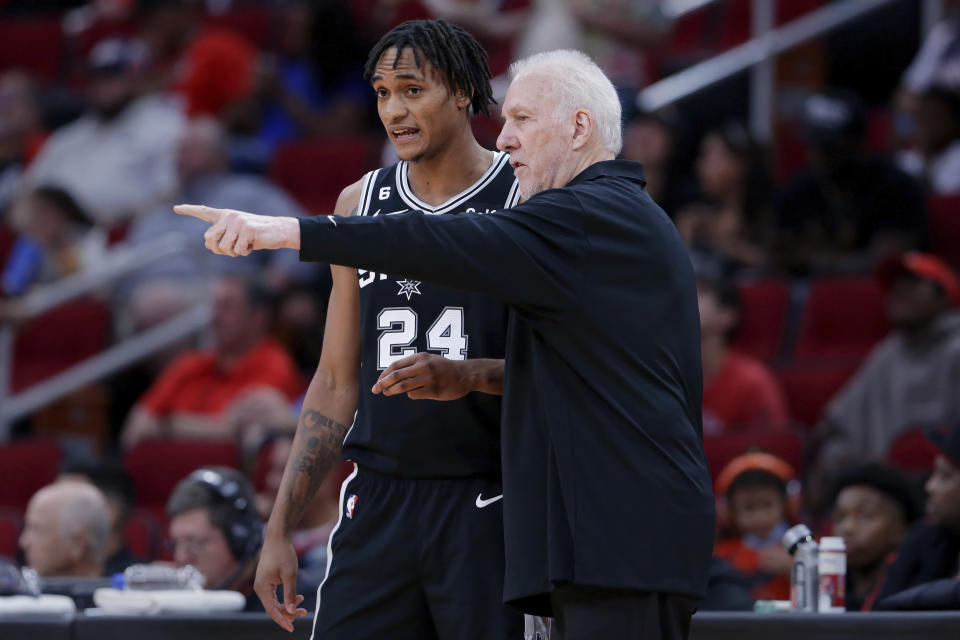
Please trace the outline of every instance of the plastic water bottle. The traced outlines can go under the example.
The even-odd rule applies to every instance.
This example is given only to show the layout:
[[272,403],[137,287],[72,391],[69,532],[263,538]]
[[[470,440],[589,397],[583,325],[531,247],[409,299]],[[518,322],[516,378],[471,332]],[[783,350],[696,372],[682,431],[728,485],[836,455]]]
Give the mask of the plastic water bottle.
[[818,570],[818,546],[807,525],[799,524],[787,530],[783,535],[782,542],[784,546],[793,557],[793,565],[791,575],[791,601],[794,611],[817,612],[819,587]]
[[193,565],[187,565],[180,567],[158,564],[135,564],[127,568],[122,574],[118,573],[113,576],[113,586],[118,589],[137,590],[199,590],[203,588],[205,581],[204,577]]
[[826,536],[821,538],[819,550],[818,570],[819,576],[819,613],[843,613],[845,609],[845,585],[846,565],[845,544],[842,537],[830,537]]

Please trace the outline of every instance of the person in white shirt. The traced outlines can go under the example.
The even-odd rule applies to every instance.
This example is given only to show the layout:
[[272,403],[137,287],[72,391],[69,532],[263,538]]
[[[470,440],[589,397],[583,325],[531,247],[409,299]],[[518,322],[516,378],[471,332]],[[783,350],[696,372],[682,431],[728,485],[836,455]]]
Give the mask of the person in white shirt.
[[38,185],[57,186],[70,192],[97,223],[106,227],[128,220],[155,206],[174,191],[176,180],[174,160],[176,144],[184,123],[180,107],[170,97],[153,94],[140,96],[139,91],[148,61],[146,48],[138,40],[108,39],[99,43],[91,52],[88,63],[88,88],[89,110],[77,120],[54,132],[24,175],[22,188],[27,190]]

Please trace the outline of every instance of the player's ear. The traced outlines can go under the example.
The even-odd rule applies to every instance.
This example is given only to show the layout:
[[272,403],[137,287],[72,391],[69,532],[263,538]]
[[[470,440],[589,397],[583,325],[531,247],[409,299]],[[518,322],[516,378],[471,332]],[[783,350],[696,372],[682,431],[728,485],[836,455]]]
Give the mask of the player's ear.
[[578,149],[584,146],[590,139],[595,127],[593,115],[590,111],[583,109],[578,109],[574,115],[574,125],[573,148]]
[[467,92],[461,89],[458,89],[455,94],[456,103],[459,110],[463,110],[468,108],[470,104],[471,99]]

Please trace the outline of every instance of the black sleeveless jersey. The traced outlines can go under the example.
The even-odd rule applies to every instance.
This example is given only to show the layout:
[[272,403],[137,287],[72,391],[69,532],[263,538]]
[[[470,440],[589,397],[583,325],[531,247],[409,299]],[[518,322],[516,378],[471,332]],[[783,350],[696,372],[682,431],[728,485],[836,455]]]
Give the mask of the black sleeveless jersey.
[[[381,372],[398,359],[423,351],[455,360],[504,357],[507,311],[505,305],[482,296],[407,278],[402,274],[369,272],[358,268],[361,308],[362,364],[357,416],[344,441],[344,457],[374,471],[410,477],[459,477],[475,475],[500,475],[500,397],[476,392],[454,401],[413,400],[403,395],[388,397],[370,392]],[[454,215],[463,211],[488,212],[515,205],[520,196],[507,153],[497,152],[489,169],[475,184],[437,208],[427,205],[414,195],[408,181],[408,163],[403,162],[368,173],[364,178],[358,216],[402,215],[410,211],[421,211],[428,215]]]

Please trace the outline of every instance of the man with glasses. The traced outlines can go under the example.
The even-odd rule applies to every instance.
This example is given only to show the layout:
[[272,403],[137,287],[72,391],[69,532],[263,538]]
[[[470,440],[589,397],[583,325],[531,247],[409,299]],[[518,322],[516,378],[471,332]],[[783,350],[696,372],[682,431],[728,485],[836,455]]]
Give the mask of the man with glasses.
[[[253,581],[263,537],[263,526],[255,508],[253,487],[247,478],[238,470],[226,467],[206,467],[197,470],[181,481],[174,489],[167,503],[167,513],[169,520],[169,542],[175,562],[179,565],[193,565],[205,577],[205,589],[232,590],[243,593],[248,599],[244,611],[264,611],[253,589]],[[312,590],[306,587],[303,592],[309,594]]]

